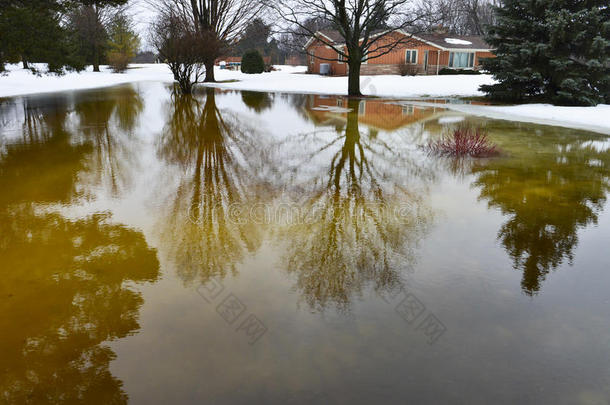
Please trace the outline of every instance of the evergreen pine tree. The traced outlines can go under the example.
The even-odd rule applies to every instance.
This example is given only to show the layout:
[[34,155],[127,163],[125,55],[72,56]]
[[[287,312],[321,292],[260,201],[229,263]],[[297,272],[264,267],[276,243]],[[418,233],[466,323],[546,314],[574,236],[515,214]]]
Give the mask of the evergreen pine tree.
[[565,105],[593,105],[603,102],[610,102],[609,82],[610,78],[610,11],[605,0],[503,0],[501,6],[496,8],[497,23],[488,29],[487,42],[495,48],[496,58],[490,58],[483,61],[484,68],[492,73],[499,84],[480,86],[492,98],[509,101],[542,100]]
[[122,72],[127,69],[129,61],[135,57],[139,44],[139,40],[138,35],[132,30],[132,23],[129,17],[123,12],[117,12],[113,18],[109,25],[108,34],[109,37],[107,58],[110,65],[115,72]]
[[106,52],[105,46],[107,45],[107,32],[106,27],[112,8],[118,7],[126,4],[128,0],[74,0],[76,4],[82,5],[71,14],[71,24],[79,34],[81,46],[87,49],[90,55],[88,58],[93,66],[93,72],[100,72],[99,66]]
[[248,74],[254,74],[263,73],[265,69],[265,66],[263,58],[260,53],[256,50],[250,50],[243,54],[241,65],[241,72]]
[[69,31],[61,23],[61,16],[65,10],[64,3],[56,0],[9,0],[4,2],[0,8],[0,59],[5,62],[23,62],[23,67],[36,71],[31,62],[47,63],[50,72],[61,73],[65,66],[72,67],[78,70],[83,68],[82,64],[78,64],[70,45]]

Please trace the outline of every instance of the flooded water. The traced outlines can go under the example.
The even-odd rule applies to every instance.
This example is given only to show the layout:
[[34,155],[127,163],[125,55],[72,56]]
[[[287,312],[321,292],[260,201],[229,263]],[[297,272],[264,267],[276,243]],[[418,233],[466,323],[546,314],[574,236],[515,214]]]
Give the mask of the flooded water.
[[[174,95],[165,84],[150,83],[99,90],[53,94],[1,100],[0,112],[0,403],[113,403],[308,404],[317,403],[610,404],[610,156],[610,138],[590,132],[472,117],[445,110],[442,101],[431,107],[384,99],[354,100],[332,97],[204,90],[192,97]],[[499,158],[450,160],[427,155],[420,147],[457,126],[483,127],[504,153]]]

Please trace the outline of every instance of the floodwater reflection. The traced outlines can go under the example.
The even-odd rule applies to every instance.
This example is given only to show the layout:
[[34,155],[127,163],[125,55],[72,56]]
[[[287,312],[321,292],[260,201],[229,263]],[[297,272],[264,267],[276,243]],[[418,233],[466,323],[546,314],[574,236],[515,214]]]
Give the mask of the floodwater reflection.
[[[414,248],[425,233],[433,217],[421,185],[415,182],[409,170],[416,165],[403,149],[390,147],[381,136],[362,133],[359,124],[359,100],[346,100],[345,126],[304,134],[292,140],[291,149],[300,155],[294,168],[294,199],[306,207],[305,211],[313,213],[307,220],[291,223],[280,233],[282,240],[289,241],[285,257],[287,269],[297,277],[296,286],[310,306],[320,310],[331,304],[345,311],[355,296],[361,295],[365,286],[371,285],[378,294],[402,288],[402,273],[413,265],[415,255]],[[311,143],[313,151],[302,154],[303,145]],[[311,161],[318,163],[314,171],[307,163]],[[323,162],[315,159],[319,156],[323,157]]]
[[[494,128],[492,137],[511,157],[503,159],[490,159],[481,164],[474,164],[471,170],[475,177],[473,185],[480,189],[480,199],[487,201],[489,206],[499,208],[508,219],[498,231],[498,237],[517,269],[523,272],[521,287],[525,293],[531,295],[540,291],[541,284],[550,270],[557,268],[564,261],[573,262],[574,250],[578,243],[578,231],[598,222],[598,217],[606,202],[607,194],[610,189],[610,150],[594,148],[596,138],[577,136],[561,136],[558,130],[548,129],[544,135],[538,134],[529,137],[526,145],[516,145],[509,137],[521,136],[526,137],[526,133],[514,134]],[[546,140],[554,135],[556,140],[551,143]]]
[[198,281],[204,283],[215,275],[221,277],[235,270],[235,263],[243,258],[245,251],[254,252],[262,241],[262,230],[246,218],[242,218],[230,208],[253,206],[265,197],[263,180],[257,178],[257,174],[267,158],[262,138],[257,130],[241,121],[237,115],[221,111],[216,104],[216,95],[214,89],[208,89],[203,100],[197,96],[174,95],[167,107],[169,116],[158,143],[158,154],[165,161],[178,168],[179,185],[172,195],[162,226],[164,241],[168,246],[167,250],[184,282]]
[[241,91],[241,96],[243,103],[250,109],[256,112],[256,113],[260,113],[271,108],[274,102],[273,95],[265,92]]
[[123,86],[104,92],[79,93],[75,101],[75,112],[78,119],[78,127],[83,137],[93,148],[93,157],[87,161],[90,165],[88,173],[93,177],[87,180],[89,186],[96,185],[102,185],[108,188],[113,198],[128,190],[133,180],[131,176],[134,170],[132,166],[136,160],[133,144],[134,137],[132,132],[137,125],[138,117],[143,108],[143,101],[137,91],[132,86]]
[[[2,100],[0,110],[0,403],[278,403],[477,403],[605,403],[610,396],[608,308],[610,218],[608,210],[610,138],[583,131],[479,118],[444,110],[441,104],[423,107],[392,100],[209,90],[183,97],[158,82],[139,85]],[[419,146],[459,125],[482,126],[505,153],[500,158],[456,161],[427,156]],[[432,314],[445,328],[441,339],[429,340],[425,322]],[[246,319],[259,320],[267,332],[251,346]],[[222,286],[214,297],[200,293],[211,284]]]
[[0,285],[0,350],[2,357],[0,364],[0,398],[6,403],[126,403],[128,398],[120,381],[109,372],[109,364],[115,356],[104,342],[126,337],[139,329],[138,314],[143,301],[140,294],[125,284],[131,282],[156,281],[159,271],[155,251],[149,247],[139,232],[111,223],[108,215],[98,214],[70,220],[54,210],[52,205],[69,203],[76,195],[76,183],[80,173],[86,170],[86,160],[92,145],[74,143],[66,125],[70,104],[64,99],[57,99],[52,108],[45,102],[38,106],[33,103],[24,104],[23,138],[8,145],[0,157],[0,256],[2,279]]

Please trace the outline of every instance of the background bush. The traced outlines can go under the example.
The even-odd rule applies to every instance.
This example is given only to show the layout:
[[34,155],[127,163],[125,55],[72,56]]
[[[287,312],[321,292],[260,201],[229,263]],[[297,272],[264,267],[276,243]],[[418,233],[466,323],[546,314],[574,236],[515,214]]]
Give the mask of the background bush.
[[241,67],[241,72],[248,74],[252,74],[263,73],[265,67],[263,59],[261,55],[258,51],[254,50],[250,50],[245,53],[242,58]]
[[108,31],[107,58],[109,64],[114,72],[122,72],[127,69],[129,61],[134,58],[139,46],[139,40],[138,36],[132,28],[133,24],[130,18],[124,13],[118,12],[113,17]]
[[402,63],[399,66],[400,75],[403,76],[413,76],[417,75],[419,69],[417,65]]

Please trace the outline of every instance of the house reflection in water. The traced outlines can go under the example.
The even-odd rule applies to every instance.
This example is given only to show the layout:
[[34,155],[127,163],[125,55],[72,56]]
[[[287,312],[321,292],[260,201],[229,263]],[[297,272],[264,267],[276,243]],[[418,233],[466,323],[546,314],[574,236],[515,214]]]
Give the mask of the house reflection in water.
[[[358,109],[359,123],[378,130],[393,131],[415,123],[420,123],[436,119],[442,115],[451,114],[448,110],[442,107],[431,107],[406,104],[378,99],[364,99],[359,102]],[[306,106],[308,115],[316,125],[343,126],[347,119],[347,98],[339,96],[331,96],[311,95]]]
[[[402,100],[376,99],[361,99],[358,108],[359,123],[368,127],[372,130],[393,131],[415,124],[429,124],[433,125],[445,123],[439,118],[447,119],[446,123],[453,123],[458,122],[457,118],[463,118],[465,114],[448,110],[445,105],[454,103],[467,104],[487,104],[480,102],[472,102],[467,100],[447,99],[427,99],[424,106],[421,101],[411,104],[407,101]],[[334,126],[339,128],[344,126],[347,119],[347,105],[348,101],[347,97],[337,96],[312,95],[307,99],[306,109],[308,116],[317,126]]]

